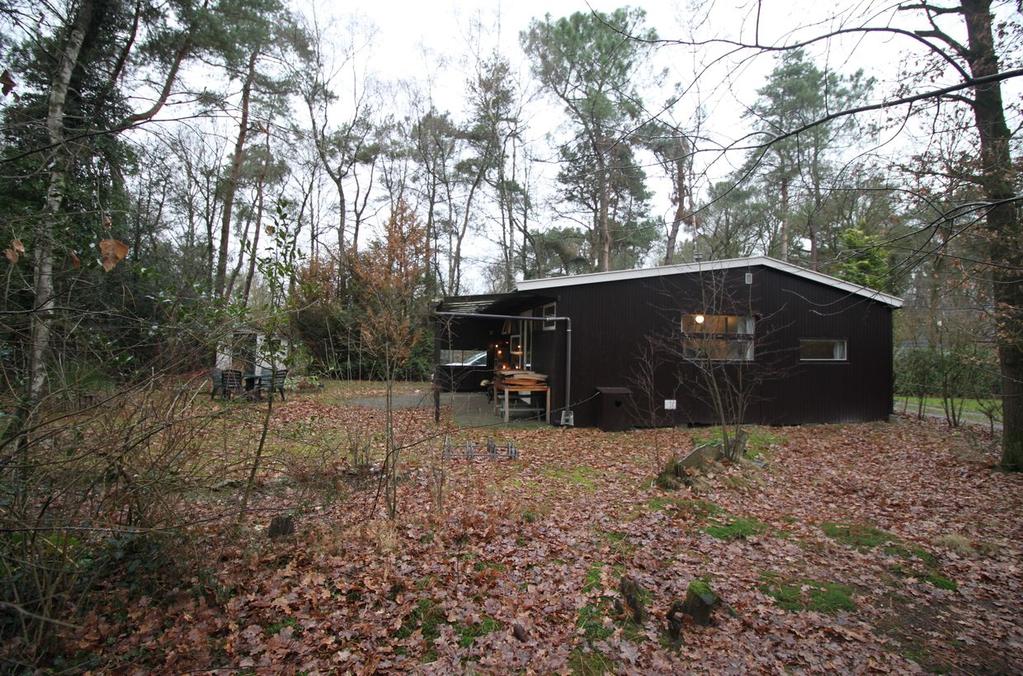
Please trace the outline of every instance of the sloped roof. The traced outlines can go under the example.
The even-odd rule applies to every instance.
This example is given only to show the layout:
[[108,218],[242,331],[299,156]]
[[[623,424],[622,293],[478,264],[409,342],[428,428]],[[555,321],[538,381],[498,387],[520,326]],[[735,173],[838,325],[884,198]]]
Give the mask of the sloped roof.
[[570,286],[702,272],[759,266],[763,266],[826,285],[853,294],[871,299],[899,309],[903,304],[902,299],[871,288],[859,285],[766,256],[749,257],[715,260],[671,265],[642,269],[600,272],[519,281],[516,285],[519,291],[535,291]]

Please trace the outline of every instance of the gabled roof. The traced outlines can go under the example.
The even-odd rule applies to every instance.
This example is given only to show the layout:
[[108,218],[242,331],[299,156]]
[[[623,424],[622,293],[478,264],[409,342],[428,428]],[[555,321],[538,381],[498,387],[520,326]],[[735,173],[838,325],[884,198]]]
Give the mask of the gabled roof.
[[903,305],[902,299],[871,288],[859,285],[766,256],[749,257],[717,260],[663,266],[641,269],[601,272],[518,281],[516,285],[519,291],[533,291],[570,286],[702,272],[759,266],[763,266],[826,285],[898,308]]

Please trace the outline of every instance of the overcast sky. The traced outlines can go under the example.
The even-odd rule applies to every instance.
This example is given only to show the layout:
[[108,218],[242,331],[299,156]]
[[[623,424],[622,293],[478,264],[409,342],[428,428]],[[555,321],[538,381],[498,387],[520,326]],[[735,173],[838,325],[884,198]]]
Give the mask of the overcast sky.
[[[472,71],[475,54],[488,54],[496,49],[509,58],[522,82],[529,82],[528,66],[518,38],[532,20],[548,13],[554,18],[592,9],[610,11],[626,3],[603,0],[519,0],[377,0],[353,4],[296,0],[298,10],[326,27],[335,49],[342,52],[354,43],[361,46],[355,60],[356,68],[383,83],[405,82],[426,93],[438,109],[450,111],[455,119],[463,119],[466,81]],[[653,88],[639,82],[649,109],[664,101],[673,82],[687,89],[684,98],[667,114],[688,129],[698,105],[706,116],[701,131],[708,139],[697,162],[709,181],[720,179],[743,160],[743,152],[713,153],[715,146],[728,146],[748,132],[748,119],[743,116],[776,61],[771,55],[732,55],[727,47],[718,45],[696,50],[678,46],[660,47],[653,56],[650,74],[662,70],[667,74],[661,87]],[[871,2],[745,1],[664,0],[632,2],[647,12],[647,26],[654,28],[661,38],[724,38],[771,45],[790,44],[799,38],[866,21],[873,10]],[[907,46],[905,39],[860,36],[823,43],[808,50],[821,67],[846,75],[860,68],[877,80],[874,100],[891,95]],[[538,155],[552,158],[559,133],[564,133],[565,116],[554,101],[539,93],[526,109],[529,136]],[[655,195],[652,213],[656,216],[670,213],[667,185],[656,178],[657,169],[647,169]],[[471,258],[488,258],[497,250],[477,236],[468,243]],[[553,195],[556,166],[552,163],[540,177],[540,194]],[[890,143],[888,138],[874,139],[890,153],[911,140],[911,134]],[[482,290],[480,276],[471,275],[476,291]],[[877,9],[891,8],[891,4],[878,2]]]

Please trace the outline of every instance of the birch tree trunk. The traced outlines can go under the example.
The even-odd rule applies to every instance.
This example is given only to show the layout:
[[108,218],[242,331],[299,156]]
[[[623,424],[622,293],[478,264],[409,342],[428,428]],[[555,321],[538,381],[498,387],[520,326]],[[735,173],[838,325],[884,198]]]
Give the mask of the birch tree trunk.
[[83,0],[59,59],[51,85],[47,113],[48,139],[56,155],[51,166],[44,210],[36,225],[33,257],[34,269],[33,293],[35,310],[31,318],[31,341],[28,407],[35,405],[42,397],[46,382],[46,353],[48,349],[54,302],[53,271],[53,241],[54,225],[60,216],[67,177],[68,159],[64,147],[64,122],[66,101],[72,75],[76,67],[87,30],[91,22],[94,7],[93,0]]

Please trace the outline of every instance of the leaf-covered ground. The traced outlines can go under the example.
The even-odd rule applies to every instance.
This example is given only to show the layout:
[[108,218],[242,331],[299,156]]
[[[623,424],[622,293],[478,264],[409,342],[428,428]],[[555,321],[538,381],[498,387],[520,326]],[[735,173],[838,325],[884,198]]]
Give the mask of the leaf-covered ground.
[[[663,491],[652,485],[657,458],[692,448],[693,435],[687,430],[610,433],[580,429],[454,431],[455,441],[515,440],[521,453],[519,460],[442,459],[437,438],[406,449],[408,473],[400,493],[401,515],[395,526],[382,519],[374,480],[352,481],[332,455],[296,479],[289,456],[304,439],[328,439],[339,450],[352,429],[377,430],[384,413],[349,405],[342,396],[293,397],[280,408],[273,427],[283,450],[271,457],[251,523],[240,535],[228,536],[220,523],[204,528],[186,582],[150,595],[146,589],[112,585],[104,603],[67,639],[68,663],[104,671],[180,673],[191,670],[262,673],[527,671],[534,672],[819,672],[907,671],[1016,672],[1023,670],[1023,477],[997,471],[988,438],[915,421],[755,430],[752,461],[717,469],[693,490]],[[664,614],[694,580],[706,580],[724,601],[711,627],[686,627],[679,643],[666,637]],[[638,626],[614,611],[619,579],[627,573],[644,587],[651,619]],[[270,541],[263,532],[271,510],[282,505],[299,512],[295,537]],[[401,413],[402,438],[410,442],[437,432],[428,411]],[[230,502],[231,496],[196,496],[197,514]]]

